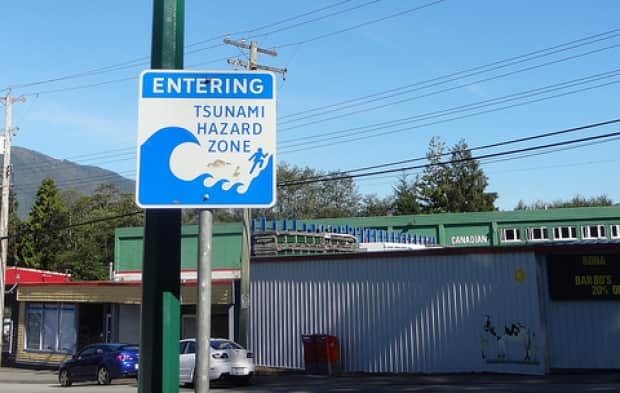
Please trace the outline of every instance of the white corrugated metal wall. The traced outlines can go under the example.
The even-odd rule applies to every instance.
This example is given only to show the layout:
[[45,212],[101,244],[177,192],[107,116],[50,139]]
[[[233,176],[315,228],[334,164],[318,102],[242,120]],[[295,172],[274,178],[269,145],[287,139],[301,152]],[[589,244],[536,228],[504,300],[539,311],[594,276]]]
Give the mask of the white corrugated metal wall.
[[251,287],[250,348],[255,352],[258,365],[291,368],[304,368],[301,334],[330,334],[338,336],[341,346],[343,364],[345,371],[427,373],[450,372],[511,372],[541,374],[545,372],[542,347],[539,299],[536,272],[536,259],[533,253],[517,253],[419,256],[412,253],[408,255],[361,255],[355,258],[307,259],[298,257],[285,261],[252,263]]

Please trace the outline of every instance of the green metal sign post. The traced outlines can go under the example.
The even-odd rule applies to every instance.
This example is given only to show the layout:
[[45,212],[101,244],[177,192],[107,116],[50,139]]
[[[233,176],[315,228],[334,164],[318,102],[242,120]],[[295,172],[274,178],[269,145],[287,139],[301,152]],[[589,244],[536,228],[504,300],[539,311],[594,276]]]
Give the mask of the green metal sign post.
[[[139,387],[139,393],[167,393],[179,391],[179,368],[180,300],[181,209],[147,209],[145,220],[144,247],[142,275],[143,285],[142,300]],[[184,0],[154,0],[151,57],[151,69],[183,69],[184,29]]]

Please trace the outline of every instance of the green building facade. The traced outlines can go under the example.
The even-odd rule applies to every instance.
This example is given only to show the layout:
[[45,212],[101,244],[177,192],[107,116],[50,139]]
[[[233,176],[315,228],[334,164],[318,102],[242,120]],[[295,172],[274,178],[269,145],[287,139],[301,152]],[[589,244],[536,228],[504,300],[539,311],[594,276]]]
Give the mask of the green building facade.
[[[469,213],[449,213],[426,215],[414,215],[371,217],[358,217],[289,221],[278,221],[276,227],[299,228],[304,224],[322,225],[324,230],[330,231],[337,227],[364,228],[402,233],[435,239],[438,246],[452,247],[517,246],[545,243],[584,241],[620,241],[620,206],[607,207],[565,208],[542,210],[500,211]],[[240,255],[242,225],[238,223],[214,224],[212,252],[213,269],[239,269]],[[117,228],[115,235],[115,268],[117,272],[141,270],[143,246],[143,228]],[[196,269],[197,255],[198,226],[188,225],[182,228],[182,269],[192,270]]]

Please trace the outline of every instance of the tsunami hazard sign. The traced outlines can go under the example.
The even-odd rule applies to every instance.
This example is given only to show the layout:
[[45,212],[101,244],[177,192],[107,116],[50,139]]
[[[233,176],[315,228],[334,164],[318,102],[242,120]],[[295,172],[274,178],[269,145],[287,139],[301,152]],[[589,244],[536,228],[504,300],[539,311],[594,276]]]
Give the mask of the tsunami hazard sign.
[[200,71],[178,70],[147,70],[141,74],[139,96],[136,195],[136,203],[142,208],[224,208],[269,207],[276,203],[276,133],[275,76],[269,72]]

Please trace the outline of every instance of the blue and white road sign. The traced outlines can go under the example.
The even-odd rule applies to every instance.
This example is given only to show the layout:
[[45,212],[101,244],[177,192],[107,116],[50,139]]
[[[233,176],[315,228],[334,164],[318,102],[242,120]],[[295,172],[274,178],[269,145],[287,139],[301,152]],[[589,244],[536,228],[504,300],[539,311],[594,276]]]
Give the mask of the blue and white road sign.
[[275,76],[268,72],[200,71],[179,70],[146,70],[140,77],[136,197],[137,204],[144,208],[178,208],[269,207],[276,203],[276,131]]

